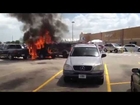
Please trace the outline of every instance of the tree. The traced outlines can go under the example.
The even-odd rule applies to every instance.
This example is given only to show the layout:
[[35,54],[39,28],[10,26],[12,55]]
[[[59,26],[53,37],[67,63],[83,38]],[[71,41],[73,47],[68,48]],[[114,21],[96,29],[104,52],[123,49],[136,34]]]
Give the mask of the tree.
[[13,43],[20,44],[20,40],[15,40],[17,41],[13,41],[15,42]]
[[8,42],[4,42],[7,44],[12,43],[10,41],[6,41]]
[[2,44],[1,40],[0,43],[1,44]]
[[19,41],[21,42],[19,43],[23,43],[23,37],[20,37]]

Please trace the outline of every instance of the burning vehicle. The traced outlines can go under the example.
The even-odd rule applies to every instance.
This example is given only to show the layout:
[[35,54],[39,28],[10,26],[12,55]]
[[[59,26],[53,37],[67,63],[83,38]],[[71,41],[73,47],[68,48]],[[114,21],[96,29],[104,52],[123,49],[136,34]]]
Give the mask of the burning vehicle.
[[29,53],[31,57],[31,59],[36,59],[37,58],[41,59],[48,58],[55,58],[55,52],[54,54],[52,49],[54,49],[49,45],[54,43],[52,42],[51,38],[52,37],[50,37],[48,32],[45,32],[47,33],[43,36],[39,36],[39,37],[35,42],[29,43],[28,42],[28,47],[27,47],[29,51]]
[[62,22],[62,19],[61,14],[51,13],[9,13],[8,15],[12,17],[14,17],[18,20],[23,23],[23,27],[22,30],[24,33],[23,40],[24,44],[25,42],[29,51],[29,53],[31,57],[31,59],[44,58],[55,58],[55,53],[52,46],[49,45],[51,45],[55,42],[60,41],[64,34],[66,34],[68,32],[68,28],[67,25]]
[[57,43],[53,44],[53,51],[57,57],[62,56],[63,58],[67,58],[69,54],[69,53],[74,45],[78,43],[76,42],[59,42],[61,43]]

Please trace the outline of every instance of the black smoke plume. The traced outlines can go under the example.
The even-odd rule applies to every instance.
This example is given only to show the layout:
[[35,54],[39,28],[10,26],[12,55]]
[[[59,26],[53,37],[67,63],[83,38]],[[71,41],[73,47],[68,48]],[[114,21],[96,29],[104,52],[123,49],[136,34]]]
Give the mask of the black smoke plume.
[[66,34],[68,32],[68,28],[66,24],[64,24],[61,20],[61,16],[60,14],[50,13],[10,13],[8,14],[12,17],[18,18],[17,19],[23,23],[24,23],[24,25],[22,29],[23,33],[24,31],[23,41],[26,43],[30,43],[37,40],[40,35],[45,35],[46,31],[49,31],[49,35],[50,35],[53,41],[56,41],[62,38],[64,34]]

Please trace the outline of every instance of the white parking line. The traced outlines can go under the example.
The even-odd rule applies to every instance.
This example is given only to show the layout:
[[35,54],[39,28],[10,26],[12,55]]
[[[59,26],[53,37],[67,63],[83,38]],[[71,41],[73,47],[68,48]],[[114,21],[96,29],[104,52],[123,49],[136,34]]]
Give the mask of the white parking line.
[[132,53],[134,54],[130,53],[117,53],[119,54],[113,53],[107,53],[108,56],[139,56],[139,54],[136,54]]

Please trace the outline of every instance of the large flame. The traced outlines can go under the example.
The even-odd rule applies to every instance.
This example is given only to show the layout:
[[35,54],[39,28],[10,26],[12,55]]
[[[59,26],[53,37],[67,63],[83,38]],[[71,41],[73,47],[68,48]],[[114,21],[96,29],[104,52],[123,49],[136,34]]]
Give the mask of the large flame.
[[[40,36],[38,40],[37,41],[33,43],[28,45],[29,53],[31,55],[31,59],[36,59],[38,57],[37,52],[38,48],[39,49],[45,48],[44,47],[45,42],[46,44],[50,44],[53,43],[50,35],[49,34],[48,30],[44,36]],[[50,54],[52,53],[51,49],[48,48],[47,52]],[[50,56],[49,58],[51,58]]]

